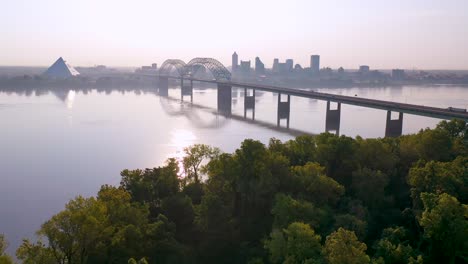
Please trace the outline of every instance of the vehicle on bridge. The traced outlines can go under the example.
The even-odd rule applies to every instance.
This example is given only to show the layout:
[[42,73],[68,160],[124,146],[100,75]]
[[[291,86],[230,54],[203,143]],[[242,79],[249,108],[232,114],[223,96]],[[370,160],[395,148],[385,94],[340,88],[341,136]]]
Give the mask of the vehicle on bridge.
[[467,109],[462,108],[448,107],[447,109],[450,111],[454,112],[458,112],[465,113],[467,112]]

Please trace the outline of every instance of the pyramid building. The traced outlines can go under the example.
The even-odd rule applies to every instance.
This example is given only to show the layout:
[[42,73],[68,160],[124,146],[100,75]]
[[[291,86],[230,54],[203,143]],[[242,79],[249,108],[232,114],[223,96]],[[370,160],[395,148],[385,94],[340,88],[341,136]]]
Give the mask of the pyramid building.
[[68,64],[66,62],[61,56],[55,63],[50,66],[44,74],[45,76],[53,78],[68,78],[79,75],[80,74],[78,71]]

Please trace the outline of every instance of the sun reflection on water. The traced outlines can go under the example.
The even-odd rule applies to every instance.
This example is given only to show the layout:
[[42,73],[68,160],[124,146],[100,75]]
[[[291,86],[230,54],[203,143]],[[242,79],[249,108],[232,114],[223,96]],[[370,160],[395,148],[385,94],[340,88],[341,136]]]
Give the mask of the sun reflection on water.
[[70,90],[67,95],[66,100],[66,104],[68,109],[72,109],[73,108],[73,104],[75,99],[76,92],[74,90]]
[[168,155],[168,158],[175,158],[177,161],[180,169],[179,174],[180,177],[185,177],[185,173],[183,170],[183,158],[185,155],[184,148],[185,148],[196,143],[197,138],[193,132],[189,130],[183,129],[176,129],[170,132],[171,136],[169,146],[174,147],[176,151]]

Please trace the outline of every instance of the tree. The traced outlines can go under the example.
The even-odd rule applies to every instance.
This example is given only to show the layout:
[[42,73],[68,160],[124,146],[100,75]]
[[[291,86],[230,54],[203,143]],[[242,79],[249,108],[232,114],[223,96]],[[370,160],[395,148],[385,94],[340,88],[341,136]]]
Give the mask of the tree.
[[407,232],[403,227],[395,227],[393,228],[387,228],[383,230],[381,239],[377,241],[374,247],[375,251],[374,257],[382,259],[384,263],[393,264],[400,264],[410,263],[413,258],[413,262],[418,258],[422,258],[422,256],[416,256],[417,254],[415,250],[411,247]]
[[462,204],[454,197],[444,193],[439,195],[430,193],[421,193],[421,199],[424,205],[424,211],[419,220],[420,225],[424,228],[424,237],[428,239],[431,246],[430,255],[434,262],[443,262],[448,260],[449,263],[454,263],[457,258],[468,260],[468,205]]
[[321,237],[315,234],[314,230],[309,225],[299,222],[295,222],[290,224],[287,228],[280,231],[275,229],[270,235],[270,239],[265,242],[265,248],[270,252],[270,260],[274,263],[287,263],[291,264],[296,263],[322,263],[323,258],[322,255],[322,248],[320,243]]
[[183,159],[183,163],[185,174],[188,179],[193,179],[195,183],[199,183],[200,180],[199,177],[200,166],[205,159],[210,159],[220,154],[220,150],[218,148],[214,148],[204,144],[196,144],[189,147],[184,148],[185,156]]
[[386,196],[385,195],[385,189],[389,181],[387,175],[386,175],[380,171],[375,171],[367,168],[363,168],[357,170],[352,173],[352,177],[351,190],[355,197],[363,202],[365,205],[371,209],[376,209],[381,207],[384,205]]
[[343,214],[339,215],[336,215],[335,220],[334,228],[335,230],[341,227],[348,230],[355,232],[355,233],[360,240],[364,240],[366,236],[367,232],[367,222],[363,220],[362,220],[355,216],[350,214]]
[[286,149],[286,153],[282,153],[287,155],[290,159],[291,165],[297,166],[304,165],[308,162],[314,161],[316,158],[316,146],[315,137],[308,135],[302,135],[297,137],[293,140],[287,141],[284,145]]
[[285,228],[289,225],[294,222],[303,222],[308,224],[312,226],[313,228],[318,230],[322,228],[325,224],[329,222],[329,215],[327,211],[323,209],[315,207],[312,203],[302,200],[294,200],[291,196],[280,193],[281,194],[276,195],[275,202],[271,212],[274,216],[274,227],[279,228]]
[[315,137],[317,146],[316,159],[317,162],[326,167],[326,175],[334,179],[346,188],[348,188],[351,182],[350,172],[354,171],[357,166],[355,154],[356,147],[353,139],[349,137],[335,135],[328,133],[323,133]]
[[13,264],[13,262],[12,258],[5,253],[6,248],[8,247],[8,243],[6,240],[4,235],[2,234],[0,234],[0,264]]
[[308,162],[303,166],[295,166],[291,168],[291,175],[289,180],[293,185],[293,193],[310,201],[319,206],[335,206],[344,193],[344,187],[333,179],[325,175],[325,169],[317,163]]
[[90,252],[97,247],[99,240],[101,239],[107,223],[106,215],[106,208],[101,204],[97,202],[95,198],[90,198],[86,199],[80,196],[67,203],[65,210],[55,215],[49,220],[42,225],[38,233],[44,236],[48,239],[49,245],[58,263],[71,263],[78,262],[82,263],[86,262]]
[[361,264],[370,262],[370,258],[365,252],[367,248],[366,244],[359,241],[353,231],[349,231],[340,227],[338,230],[327,236],[323,252],[329,264]]
[[23,264],[53,264],[57,263],[56,259],[53,252],[51,248],[48,247],[40,240],[35,243],[31,243],[28,239],[24,239],[22,243],[18,249],[17,248],[16,254],[17,258],[22,261]]
[[121,172],[122,179],[120,185],[123,189],[130,193],[132,200],[138,202],[149,205],[151,215],[154,219],[161,211],[161,207],[160,209],[162,199],[174,195],[180,191],[180,180],[178,176],[179,168],[175,159],[169,159],[165,166],[151,169],[141,170],[125,170]]
[[394,169],[398,159],[397,155],[393,151],[391,145],[385,141],[381,139],[363,139],[357,136],[356,141],[357,150],[356,148],[356,158],[361,168],[365,167],[373,170],[382,171],[385,173],[390,173]]
[[421,158],[427,161],[431,160],[438,161],[449,161],[453,155],[452,150],[452,140],[450,136],[449,132],[439,129],[426,129],[418,134],[419,138],[418,137],[419,143],[417,148],[420,158]]
[[450,162],[443,162],[431,161],[425,164],[419,164],[411,169],[408,175],[408,182],[411,187],[411,191],[414,202],[415,209],[421,209],[420,194],[423,192],[428,192],[440,194],[445,193],[455,196],[464,203],[468,202],[468,157],[461,156]]

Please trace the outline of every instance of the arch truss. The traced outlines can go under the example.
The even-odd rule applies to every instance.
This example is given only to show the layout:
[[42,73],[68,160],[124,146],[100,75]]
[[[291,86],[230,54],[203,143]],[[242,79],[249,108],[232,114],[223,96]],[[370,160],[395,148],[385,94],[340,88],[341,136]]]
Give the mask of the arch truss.
[[223,80],[230,81],[231,79],[231,74],[229,70],[221,63],[215,59],[211,58],[193,58],[186,66],[186,73],[191,74],[189,75],[194,76],[199,67],[193,67],[196,66],[202,66],[210,71],[213,75],[216,80]]
[[178,73],[180,77],[187,75],[187,70],[186,72],[187,67],[186,63],[184,61],[177,59],[169,59],[165,61],[164,61],[159,70],[160,74],[163,75],[168,75],[170,74],[172,69],[175,68]]

